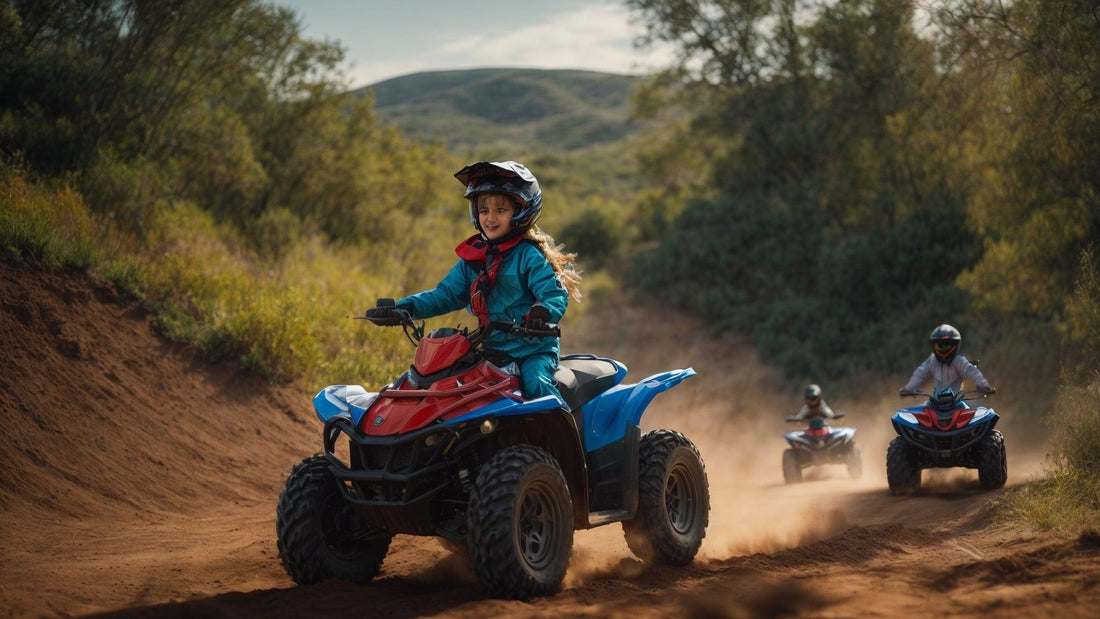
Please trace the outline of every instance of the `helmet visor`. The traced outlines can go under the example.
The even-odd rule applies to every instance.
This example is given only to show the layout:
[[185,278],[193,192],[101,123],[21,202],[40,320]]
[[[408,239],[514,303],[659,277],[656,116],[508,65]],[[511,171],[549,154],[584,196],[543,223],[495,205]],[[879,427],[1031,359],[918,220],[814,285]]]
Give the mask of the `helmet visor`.
[[949,355],[957,349],[957,342],[948,340],[943,341],[938,341],[934,342],[934,349],[937,355],[941,357]]

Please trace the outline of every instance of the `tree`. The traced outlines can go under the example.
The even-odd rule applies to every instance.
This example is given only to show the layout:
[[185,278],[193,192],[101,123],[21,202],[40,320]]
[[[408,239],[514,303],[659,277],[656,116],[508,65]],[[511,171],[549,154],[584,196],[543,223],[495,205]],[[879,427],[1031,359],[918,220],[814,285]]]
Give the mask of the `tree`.
[[968,102],[971,92],[944,81],[932,42],[916,35],[913,2],[844,0],[837,2],[640,2],[652,36],[677,41],[681,51],[677,66],[662,77],[665,92],[688,94],[695,99],[689,132],[702,144],[718,146],[709,154],[710,184],[723,197],[691,203],[662,237],[659,249],[640,256],[633,273],[638,286],[678,299],[722,328],[749,331],[791,376],[826,378],[851,372],[854,362],[886,370],[908,364],[908,335],[967,308],[965,297],[954,288],[955,277],[975,260],[981,245],[971,242],[964,208],[973,189],[971,152],[944,138],[946,130],[967,133],[974,115],[955,115],[951,105]]
[[972,0],[948,6],[941,15],[959,49],[973,50],[964,59],[969,73],[988,72],[991,97],[986,118],[987,187],[970,203],[970,217],[986,239],[987,248],[980,262],[960,279],[985,309],[992,311],[1061,321],[1068,299],[1082,275],[1097,268],[1095,248],[1100,246],[1100,15],[1093,0],[1020,0],[1011,4],[982,0]]

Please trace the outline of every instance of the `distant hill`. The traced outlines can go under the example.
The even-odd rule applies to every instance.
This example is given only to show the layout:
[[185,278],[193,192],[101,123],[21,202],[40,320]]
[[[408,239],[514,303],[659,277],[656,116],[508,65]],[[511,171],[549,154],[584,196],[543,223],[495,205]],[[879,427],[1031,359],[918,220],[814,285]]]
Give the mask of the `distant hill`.
[[641,128],[630,121],[630,100],[634,90],[644,78],[591,71],[519,69],[498,68],[417,73],[387,80],[360,89],[355,93],[361,95],[372,89],[375,96],[375,110],[384,122],[398,126],[411,138],[423,141],[441,141],[453,152],[494,150],[502,153],[529,152],[533,143],[540,150],[571,152],[620,141]]

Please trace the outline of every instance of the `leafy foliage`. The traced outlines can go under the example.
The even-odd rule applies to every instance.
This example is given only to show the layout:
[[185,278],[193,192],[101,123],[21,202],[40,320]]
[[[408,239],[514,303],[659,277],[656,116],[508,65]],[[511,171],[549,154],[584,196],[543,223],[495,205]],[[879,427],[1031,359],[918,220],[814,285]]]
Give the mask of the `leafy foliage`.
[[962,45],[973,47],[980,41],[990,52],[969,59],[964,65],[969,75],[983,74],[989,76],[981,82],[992,94],[985,134],[991,149],[987,187],[971,202],[971,217],[986,234],[988,246],[980,263],[962,278],[961,283],[972,290],[984,286],[977,299],[981,306],[1062,320],[1064,304],[1084,269],[1097,269],[1095,247],[1100,246],[1100,22],[1095,3],[1089,0],[1065,0],[1054,2],[1031,0],[1004,5],[998,2],[968,1],[945,12],[945,19],[954,26]]
[[[410,144],[395,130],[378,124],[369,103],[346,94],[338,66],[344,53],[336,44],[304,40],[296,16],[287,9],[252,0],[182,2],[117,0],[95,3],[60,0],[47,6],[37,2],[8,2],[0,7],[0,161],[6,255],[92,267],[142,297],[159,313],[158,323],[167,335],[192,342],[213,357],[231,357],[272,378],[285,379],[363,364],[346,346],[363,341],[344,317],[380,297],[428,287],[438,275],[422,266],[450,263],[450,250],[466,232],[450,174],[459,165],[439,149]],[[61,189],[33,178],[64,178]],[[372,372],[387,364],[369,359]]]
[[[683,75],[695,80],[684,92],[706,87],[710,94],[689,130],[694,134],[729,136],[710,166],[711,182],[725,197],[691,203],[660,237],[660,247],[637,260],[634,279],[645,291],[672,294],[722,328],[749,331],[793,379],[836,379],[861,366],[896,372],[911,363],[907,340],[969,307],[964,296],[953,291],[955,277],[976,260],[979,248],[968,232],[964,207],[968,189],[958,153],[938,149],[936,108],[946,105],[947,94],[932,88],[938,78],[931,47],[912,32],[911,10],[901,4],[845,2],[822,6],[815,19],[798,28],[794,24],[794,3],[737,3],[725,20],[753,22],[702,27],[698,17],[716,14],[716,3],[643,3],[643,9],[695,15],[655,26],[654,35],[667,38],[690,29],[701,34],[681,41],[685,55],[702,54],[697,74],[685,60]],[[766,23],[777,24],[762,56],[758,44]]]

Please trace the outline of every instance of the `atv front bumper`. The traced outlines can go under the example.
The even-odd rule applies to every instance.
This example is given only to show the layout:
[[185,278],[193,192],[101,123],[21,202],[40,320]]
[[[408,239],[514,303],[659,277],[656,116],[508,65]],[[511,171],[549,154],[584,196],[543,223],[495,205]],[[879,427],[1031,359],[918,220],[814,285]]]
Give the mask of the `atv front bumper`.
[[922,466],[929,467],[940,467],[961,466],[969,468],[978,468],[977,458],[971,449],[993,429],[995,422],[966,427],[960,430],[942,431],[920,428],[912,428],[895,422],[894,429],[906,442],[919,450]]
[[[446,501],[447,488],[459,488],[459,462],[456,455],[465,444],[481,438],[476,429],[465,433],[453,426],[436,425],[403,435],[382,437],[366,436],[359,432],[349,418],[340,416],[327,420],[324,430],[324,451],[331,471],[338,481],[344,497],[368,522],[395,534],[433,535],[438,533],[438,523],[448,514],[438,499]],[[456,490],[449,511],[464,508],[465,499]]]

